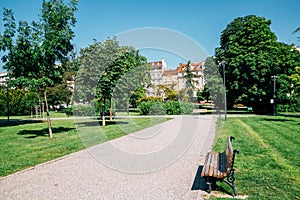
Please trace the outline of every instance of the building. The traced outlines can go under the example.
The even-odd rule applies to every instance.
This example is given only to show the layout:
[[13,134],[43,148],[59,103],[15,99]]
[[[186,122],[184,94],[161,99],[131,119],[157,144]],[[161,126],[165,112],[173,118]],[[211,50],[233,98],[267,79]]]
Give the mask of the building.
[[[204,88],[204,79],[203,70],[204,62],[191,62],[190,64],[190,68],[191,72],[196,76],[193,79],[194,83],[193,81],[194,86],[193,95],[195,98],[197,95],[197,91],[199,90],[203,90]],[[186,88],[186,78],[185,80],[186,72],[186,68],[187,64],[180,63],[176,70],[178,71],[178,90],[180,90]]]
[[[171,88],[178,91],[183,89],[186,88],[186,78],[185,80],[186,72],[186,66],[187,64],[180,63],[176,70],[171,69],[167,69],[167,65],[165,61],[161,59],[161,61],[150,62],[151,70],[151,81],[152,87],[147,89],[147,96],[154,96],[158,95],[156,90],[158,85],[162,85],[166,87]],[[202,62],[191,62],[190,65],[191,72],[195,75],[194,82],[194,89],[193,96],[196,97],[197,95],[197,91],[199,90],[203,90],[204,86],[203,65],[205,64]]]
[[0,72],[0,85],[2,85],[6,86],[7,81],[8,77],[7,72]]
[[178,71],[176,70],[165,70],[162,75],[162,85],[167,86],[165,87],[176,89],[174,90],[179,90],[178,77]]
[[167,66],[166,62],[162,59],[161,61],[150,62],[151,70],[151,83],[152,87],[147,89],[147,96],[154,96],[156,95],[156,91],[155,90],[157,85],[161,85],[162,83],[162,76],[165,70],[166,70],[166,66]]

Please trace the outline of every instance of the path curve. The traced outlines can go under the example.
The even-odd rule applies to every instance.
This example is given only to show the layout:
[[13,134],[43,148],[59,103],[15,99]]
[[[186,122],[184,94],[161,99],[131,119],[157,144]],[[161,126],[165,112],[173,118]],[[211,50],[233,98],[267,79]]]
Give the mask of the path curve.
[[[202,190],[192,189],[197,177],[198,167],[203,163],[203,159],[205,155],[210,149],[212,145],[215,131],[216,117],[214,116],[196,115],[198,116],[187,116],[175,117],[174,119],[118,139],[116,141],[124,147],[128,146],[131,151],[135,150],[134,145],[129,138],[132,136],[141,136],[151,134],[152,128],[157,128],[162,131],[159,134],[166,137],[160,137],[159,140],[169,140],[169,131],[178,126],[178,123],[184,126],[197,126],[197,132],[194,137],[189,146],[178,159],[163,168],[143,173],[131,173],[118,170],[108,166],[98,160],[92,150],[100,148],[102,144],[71,154],[62,158],[39,165],[5,177],[0,179],[0,199],[4,200],[17,199],[24,200],[29,199],[33,200],[48,199],[101,199],[105,200],[114,199],[121,199],[140,200],[147,199],[151,200],[197,199],[201,199]],[[146,145],[145,148],[157,147],[157,142],[155,143]],[[189,127],[181,127],[181,130],[189,131]],[[105,152],[113,156],[118,156],[111,152]],[[141,145],[137,149],[141,152]],[[185,137],[191,137],[187,133]],[[183,138],[182,142],[186,141]]]

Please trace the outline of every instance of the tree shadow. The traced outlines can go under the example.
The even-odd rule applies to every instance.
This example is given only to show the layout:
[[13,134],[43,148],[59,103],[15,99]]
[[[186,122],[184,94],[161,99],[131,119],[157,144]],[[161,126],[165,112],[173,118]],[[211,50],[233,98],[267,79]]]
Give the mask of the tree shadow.
[[[47,136],[49,135],[48,128],[43,128],[45,129],[35,130],[23,130],[17,133],[19,135],[29,135],[24,138],[31,139],[38,137],[42,137]],[[52,133],[54,134],[56,133],[67,132],[76,128],[68,128],[62,127],[58,127],[56,128],[52,128]]]
[[294,121],[296,120],[288,119],[279,119],[281,118],[277,119],[273,118],[272,119],[266,118],[262,120],[264,121],[277,122],[285,122],[290,121]]
[[[102,126],[102,120],[94,120],[96,121],[81,122],[77,122],[75,123],[79,126],[87,126],[91,127],[92,126]],[[118,124],[129,124],[128,122],[122,121],[112,121],[106,120],[108,121],[105,121],[106,126]]]
[[11,119],[9,122],[5,119],[6,120],[0,119],[0,127],[4,127],[15,126],[26,124],[39,123],[43,123],[43,120],[29,120],[31,119],[27,120]]

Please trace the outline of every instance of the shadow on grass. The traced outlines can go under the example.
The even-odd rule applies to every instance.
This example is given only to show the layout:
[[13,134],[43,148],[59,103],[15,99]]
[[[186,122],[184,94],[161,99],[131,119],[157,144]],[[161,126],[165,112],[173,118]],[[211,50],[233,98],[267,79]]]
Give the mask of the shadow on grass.
[[[18,135],[29,135],[24,138],[32,139],[38,137],[48,136],[49,135],[48,128],[43,128],[45,129],[35,130],[23,130],[18,133]],[[76,128],[68,128],[62,127],[58,127],[56,128],[52,128],[52,133],[54,134],[56,133],[67,132]]]
[[[77,122],[75,123],[79,126],[87,126],[91,127],[92,126],[102,126],[102,120],[94,120],[96,121],[82,122]],[[108,121],[105,121],[106,126],[120,124],[129,124],[128,122],[120,121],[112,121],[106,120]]]
[[[198,168],[191,190],[200,190],[208,192],[208,189],[205,178],[201,177],[201,174],[203,169],[203,165],[200,165]],[[220,184],[226,184],[225,182],[217,181],[220,183],[217,185],[214,184],[212,187],[212,190],[219,191],[217,192],[225,193],[229,195],[233,195],[229,192],[231,192],[230,188],[224,187]]]
[[29,120],[31,119],[27,120],[11,119],[9,122],[5,119],[6,120],[0,119],[0,127],[11,126],[16,126],[26,124],[39,123],[43,123],[43,120]]
[[270,119],[271,118],[266,118],[262,120],[264,121],[277,122],[283,122],[292,121],[296,121],[291,119],[287,119],[277,118],[279,119],[274,118]]

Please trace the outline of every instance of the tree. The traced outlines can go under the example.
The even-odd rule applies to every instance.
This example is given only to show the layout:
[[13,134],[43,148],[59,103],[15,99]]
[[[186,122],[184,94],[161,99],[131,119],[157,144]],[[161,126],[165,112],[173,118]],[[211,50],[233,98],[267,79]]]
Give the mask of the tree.
[[79,71],[76,77],[76,95],[77,101],[80,100],[90,103],[96,98],[102,105],[102,122],[105,126],[105,117],[104,115],[107,99],[112,106],[112,100],[118,101],[118,105],[126,105],[128,106],[129,98],[132,94],[139,86],[148,84],[150,78],[146,74],[150,72],[150,68],[146,61],[146,58],[140,55],[139,52],[130,47],[120,46],[119,45],[115,37],[111,39],[108,39],[102,42],[96,42],[86,48],[81,50],[79,59],[80,67]]
[[[283,43],[279,43],[274,33],[270,29],[271,21],[264,18],[252,15],[241,17],[234,19],[226,28],[222,33],[220,39],[220,47],[215,50],[217,62],[226,61],[225,75],[226,77],[226,87],[228,91],[227,100],[228,98],[228,106],[231,108],[236,100],[240,101],[247,105],[253,107],[254,112],[261,112],[263,111],[270,112],[272,108],[269,102],[273,95],[272,87],[273,87],[271,76],[283,74],[289,75],[297,64],[299,60],[295,55],[295,52],[292,47]],[[221,68],[221,74],[224,72]]]
[[4,12],[5,29],[4,34],[1,39],[3,45],[2,49],[9,53],[2,58],[5,62],[4,68],[8,70],[10,76],[15,77],[14,84],[18,87],[29,88],[37,90],[43,93],[46,107],[49,133],[50,138],[53,137],[52,133],[50,116],[49,114],[46,88],[62,81],[62,77],[66,68],[66,64],[68,60],[68,54],[73,48],[71,41],[75,35],[72,29],[76,21],[74,13],[77,9],[77,0],[72,0],[66,5],[63,0],[52,0],[46,1],[44,0],[42,6],[39,22],[33,21],[31,26],[26,22],[20,21],[15,43],[13,41],[15,31],[13,13],[9,10],[5,9]]
[[216,59],[212,57],[208,57],[205,61],[204,67],[204,71],[206,83],[204,88],[203,95],[203,97],[204,95],[206,100],[212,99],[214,103],[218,108],[219,109],[223,107],[224,107],[224,92],[223,81],[220,74],[220,68],[218,64],[217,66]]
[[[129,49],[124,53],[117,57],[105,70],[102,74],[100,78],[99,83],[97,87],[98,92],[97,97],[102,99],[102,102],[107,102],[104,100],[108,99],[111,105],[113,100],[117,101],[121,105],[125,105],[127,110],[129,106],[129,101],[133,91],[142,86],[143,87],[150,83],[150,79],[146,77],[150,77],[150,67],[145,57],[140,55],[138,51],[133,49]],[[103,116],[102,122],[105,127],[105,118]],[[110,117],[112,113],[112,106],[110,108]],[[103,104],[103,109],[105,106]]]
[[193,97],[193,91],[195,88],[194,83],[196,82],[198,82],[193,79],[197,77],[193,72],[192,73],[190,61],[188,61],[188,64],[187,62],[185,72],[186,74],[184,78],[186,79],[186,83],[187,93],[189,97],[189,100],[192,101]]
[[133,91],[129,101],[130,101],[130,103],[135,109],[137,106],[137,101],[141,99],[146,97],[146,89],[143,87],[139,87],[134,91]]
[[296,66],[295,69],[294,73],[289,76],[289,78],[292,82],[293,84],[294,89],[295,87],[295,92],[299,94],[298,95],[300,94],[300,67],[298,66]]
[[76,83],[75,98],[77,102],[85,102],[90,103],[96,96],[96,89],[100,78],[105,72],[106,67],[110,65],[114,60],[128,49],[127,47],[120,47],[115,37],[101,42],[94,41],[94,43],[85,48],[80,50],[80,55],[77,59],[77,63],[79,64],[79,70],[77,74],[75,79]]
[[69,89],[65,83],[61,83],[63,84],[56,84],[55,86],[51,87],[49,87],[46,89],[47,95],[48,104],[53,106],[51,107],[53,107],[57,105],[65,103],[68,105],[70,104],[71,97],[72,93],[70,89]]
[[211,99],[210,92],[209,94],[208,84],[206,84],[205,83],[204,88],[202,92],[202,96],[206,101],[207,102]]
[[174,87],[168,87],[164,85],[161,84],[156,86],[157,88],[157,94],[163,96],[161,97],[166,98],[163,100],[169,101],[167,100],[174,101],[178,101],[179,97],[179,92],[174,89],[172,88]]

